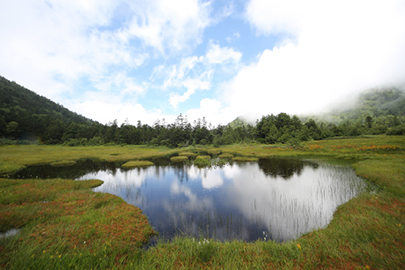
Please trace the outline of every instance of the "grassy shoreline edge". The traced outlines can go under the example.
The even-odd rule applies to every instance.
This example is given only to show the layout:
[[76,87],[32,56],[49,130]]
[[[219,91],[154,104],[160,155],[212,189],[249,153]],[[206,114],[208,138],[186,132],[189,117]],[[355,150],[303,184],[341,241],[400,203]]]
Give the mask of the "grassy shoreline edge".
[[[16,192],[16,187],[31,184],[23,189],[42,196],[21,195],[17,201],[15,195],[3,197],[0,207],[1,223],[16,223],[21,217],[26,226],[19,235],[0,240],[0,267],[10,269],[29,268],[57,268],[72,269],[76,266],[87,268],[147,269],[152,268],[216,268],[220,269],[283,268],[382,269],[400,269],[405,267],[405,199],[405,136],[380,136],[376,138],[330,140],[309,142],[304,147],[297,149],[284,146],[252,145],[239,145],[217,149],[238,157],[312,157],[316,159],[336,159],[350,162],[358,175],[379,186],[380,190],[375,193],[365,193],[341,206],[336,211],[330,224],[325,228],[311,232],[293,241],[281,244],[261,241],[246,243],[237,241],[222,243],[216,241],[181,237],[168,242],[161,241],[157,246],[144,251],[140,247],[153,232],[136,207],[132,207],[119,198],[109,194],[93,193],[90,186],[68,186],[73,181],[63,180],[24,180],[1,180],[1,190],[3,194]],[[38,163],[61,163],[65,160],[96,157],[108,161],[126,161],[168,156],[180,153],[180,150],[133,147],[103,147],[13,146],[0,148],[0,172],[10,171],[20,167]],[[139,228],[126,229],[117,227],[107,228],[105,223],[119,222],[126,224],[137,219],[144,233],[131,238]],[[37,211],[46,214],[45,220],[34,216],[26,217],[28,209]],[[72,232],[81,232],[83,236],[72,245]],[[35,182],[52,188],[53,195],[39,186],[35,190]],[[119,232],[114,237],[121,237],[120,242],[109,238],[110,230]],[[75,222],[83,226],[64,225]],[[115,212],[116,216],[109,216],[108,212]],[[67,214],[62,217],[59,211]]]

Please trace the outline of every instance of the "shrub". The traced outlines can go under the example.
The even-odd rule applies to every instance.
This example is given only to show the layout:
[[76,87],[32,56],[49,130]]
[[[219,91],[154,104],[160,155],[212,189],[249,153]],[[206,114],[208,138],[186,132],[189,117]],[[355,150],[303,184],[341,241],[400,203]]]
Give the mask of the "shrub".
[[400,125],[390,129],[386,134],[389,135],[405,135],[405,125]]

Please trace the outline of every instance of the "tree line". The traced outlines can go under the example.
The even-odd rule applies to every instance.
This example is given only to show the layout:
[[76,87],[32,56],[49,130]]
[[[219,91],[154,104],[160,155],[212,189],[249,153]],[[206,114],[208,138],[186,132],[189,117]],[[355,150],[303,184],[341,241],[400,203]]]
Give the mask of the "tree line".
[[[281,143],[295,146],[304,141],[322,139],[339,136],[355,136],[371,134],[405,135],[405,114],[403,93],[396,91],[377,91],[372,95],[366,95],[364,109],[350,112],[350,116],[358,112],[363,112],[356,118],[345,119],[343,115],[339,123],[303,118],[285,113],[263,116],[253,124],[248,124],[239,119],[228,125],[211,126],[204,117],[190,123],[185,115],[180,114],[173,123],[167,123],[164,119],[155,121],[152,125],[144,124],[139,120],[136,125],[130,125],[127,120],[120,126],[116,120],[104,125],[72,112],[58,104],[0,76],[0,143],[5,144],[28,143],[37,140],[45,144],[59,144],[72,146],[87,145],[123,145],[127,144],[175,147],[191,145],[212,145],[216,146],[240,143],[252,143],[256,142],[267,144]],[[372,113],[374,107],[369,104],[378,103],[381,108],[384,100],[391,104],[396,103],[390,109],[394,108],[397,115],[386,109],[383,114]]]
[[34,134],[27,135],[17,122],[12,121],[5,126],[6,131],[3,135],[18,143],[27,143],[30,138],[39,138],[43,144],[59,144],[71,146],[98,145],[144,145],[174,147],[193,145],[212,145],[217,146],[239,143],[255,143],[272,144],[279,143],[296,146],[304,141],[317,140],[340,136],[355,136],[372,134],[405,135],[405,125],[400,122],[398,118],[393,117],[392,121],[384,125],[375,123],[371,117],[366,117],[363,122],[346,121],[336,124],[320,122],[310,119],[304,124],[297,115],[290,116],[284,112],[277,115],[271,114],[258,119],[255,126],[248,124],[235,127],[220,125],[214,127],[203,118],[190,123],[184,115],[180,114],[173,123],[166,123],[165,119],[155,121],[152,126],[138,121],[137,125],[131,125],[127,121],[121,125],[115,120],[105,125],[96,122],[90,123],[64,122],[57,119],[45,118],[35,124]]

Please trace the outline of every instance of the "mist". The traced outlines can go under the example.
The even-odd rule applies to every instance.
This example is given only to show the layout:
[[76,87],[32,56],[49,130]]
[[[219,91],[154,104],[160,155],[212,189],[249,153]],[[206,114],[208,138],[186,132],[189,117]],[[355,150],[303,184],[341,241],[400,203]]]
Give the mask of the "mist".
[[[336,103],[345,103],[349,107],[355,104],[355,97],[365,90],[375,88],[402,88],[405,83],[405,25],[405,4],[400,1],[341,1],[337,2],[311,1],[294,16],[289,16],[291,2],[276,6],[260,1],[251,1],[248,7],[247,18],[259,35],[269,35],[279,32],[287,33],[288,38],[272,49],[266,50],[258,56],[258,61],[246,66],[229,82],[224,83],[225,90],[222,99],[229,108],[251,120],[264,115],[285,112],[289,114],[315,114],[324,113]],[[266,14],[271,11],[279,16],[267,19]]]

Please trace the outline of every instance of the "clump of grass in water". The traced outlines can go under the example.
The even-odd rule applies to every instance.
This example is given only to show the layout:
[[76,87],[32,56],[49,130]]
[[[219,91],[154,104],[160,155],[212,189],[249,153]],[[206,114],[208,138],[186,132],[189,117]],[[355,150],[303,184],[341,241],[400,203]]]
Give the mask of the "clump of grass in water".
[[235,157],[234,156],[233,161],[242,162],[251,162],[258,161],[258,158],[254,157]]
[[209,156],[199,156],[195,159],[194,164],[195,165],[199,167],[203,167],[210,166],[211,164],[210,158],[212,157]]
[[232,159],[234,156],[231,154],[221,154],[223,155],[219,155],[218,158],[223,159]]
[[174,162],[183,162],[188,160],[188,157],[186,156],[173,156],[175,157],[171,157],[170,160]]
[[141,160],[142,161],[130,161],[122,165],[122,167],[127,168],[141,167],[145,167],[154,165],[153,162]]

